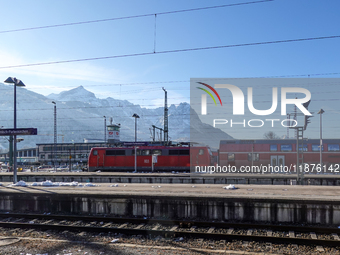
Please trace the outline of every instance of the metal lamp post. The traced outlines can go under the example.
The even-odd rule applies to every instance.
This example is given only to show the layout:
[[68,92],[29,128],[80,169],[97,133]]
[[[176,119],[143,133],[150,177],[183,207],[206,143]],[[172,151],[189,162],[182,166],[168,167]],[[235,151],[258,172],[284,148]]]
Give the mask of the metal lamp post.
[[138,114],[137,116],[136,112],[135,115],[134,113],[132,117],[136,118],[135,119],[135,143],[137,140],[137,118],[140,118]]
[[320,166],[322,172],[322,145],[323,147],[322,138],[322,115],[325,111],[322,109],[321,108],[317,114],[320,114]]
[[[14,129],[16,129],[16,88],[17,86],[21,87],[25,87],[25,84],[20,80],[14,77],[9,77],[3,82],[7,83],[14,84]],[[13,138],[13,174],[14,172],[13,179],[13,183],[16,183],[17,181],[17,146],[16,135],[14,135]]]
[[51,102],[54,104],[54,142],[53,157],[54,171],[56,171],[56,156],[57,140],[57,115],[56,102],[54,101]]

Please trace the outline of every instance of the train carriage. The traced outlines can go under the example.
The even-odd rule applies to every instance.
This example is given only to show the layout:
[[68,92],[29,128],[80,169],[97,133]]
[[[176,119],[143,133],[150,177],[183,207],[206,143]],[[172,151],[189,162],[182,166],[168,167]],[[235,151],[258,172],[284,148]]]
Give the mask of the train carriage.
[[[289,172],[294,172],[297,162],[297,152],[296,139],[277,139],[269,140],[262,139],[258,140],[224,140],[220,141],[218,166],[228,166],[233,167],[239,171],[242,167],[257,166],[258,171],[265,166],[270,166],[274,167],[286,166],[285,170],[289,168]],[[303,144],[303,147],[300,147],[299,152],[303,152],[303,161],[305,169],[304,173],[340,173],[339,165],[340,163],[340,139],[323,139],[322,158],[323,169],[320,168],[320,139],[306,139]],[[282,173],[282,167],[275,169],[280,169]]]

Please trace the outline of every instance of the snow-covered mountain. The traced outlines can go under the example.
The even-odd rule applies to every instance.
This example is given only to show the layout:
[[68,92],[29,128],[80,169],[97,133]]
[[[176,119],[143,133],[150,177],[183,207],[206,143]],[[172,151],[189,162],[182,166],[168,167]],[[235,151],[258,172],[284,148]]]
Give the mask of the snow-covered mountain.
[[[137,136],[139,141],[147,141],[151,140],[151,133],[150,128],[154,125],[163,129],[164,123],[164,114],[163,107],[152,109],[143,108],[138,105],[133,104],[125,100],[119,100],[109,97],[105,99],[99,99],[91,92],[81,86],[73,89],[56,94],[50,94],[47,97],[23,88],[17,88],[17,128],[26,128],[33,127],[38,129],[38,136],[25,136],[23,142],[18,143],[18,148],[33,147],[37,144],[42,143],[53,143],[54,139],[54,105],[52,101],[56,102],[57,110],[57,126],[58,142],[82,142],[86,139],[90,140],[104,140],[104,117],[105,115],[109,125],[111,117],[114,124],[121,124],[121,130],[120,139],[126,141],[134,141],[135,118],[131,117],[135,113],[141,117],[137,121]],[[186,103],[182,103],[177,106],[170,104],[169,111],[169,138],[173,141],[189,141],[190,137],[190,105]],[[13,128],[13,86],[0,84],[0,127],[7,128]],[[7,149],[8,143],[6,137],[0,137],[0,146]],[[221,131],[221,139],[227,139],[231,137]],[[202,124],[198,118],[195,121],[195,127],[199,128]],[[205,136],[205,145],[209,139]],[[203,126],[205,130],[212,127]],[[213,147],[219,146],[214,144]]]

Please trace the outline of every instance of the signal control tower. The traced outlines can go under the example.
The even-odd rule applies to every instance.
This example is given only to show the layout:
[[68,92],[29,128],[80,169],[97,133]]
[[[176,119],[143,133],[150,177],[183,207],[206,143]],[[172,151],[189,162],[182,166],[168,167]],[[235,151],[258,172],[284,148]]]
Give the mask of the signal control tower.
[[117,124],[109,124],[111,125],[107,125],[108,138],[107,143],[112,144],[119,142],[120,142],[120,124],[116,125]]

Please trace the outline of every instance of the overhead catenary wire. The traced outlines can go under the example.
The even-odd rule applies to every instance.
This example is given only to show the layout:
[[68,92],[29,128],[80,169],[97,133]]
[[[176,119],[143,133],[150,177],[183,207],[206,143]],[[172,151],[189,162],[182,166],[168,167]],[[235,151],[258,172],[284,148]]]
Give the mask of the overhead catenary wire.
[[[327,72],[329,73],[325,73],[303,74],[297,74],[279,75],[257,76],[249,77],[229,78],[227,77],[222,79],[238,80],[245,79],[266,78],[297,78],[308,77],[327,76],[340,75],[340,72]],[[141,82],[137,82],[121,83],[99,84],[94,84],[80,85],[77,87],[81,86],[90,87],[113,86],[127,86],[142,85],[163,84],[183,83],[187,83],[191,81],[189,80],[172,80],[170,81],[163,81]],[[183,87],[179,88],[176,88],[176,90],[188,90],[188,88],[184,88]],[[60,88],[60,86],[54,85],[48,87],[52,88]],[[63,85],[63,87],[70,87],[74,88],[74,85]],[[130,94],[131,90],[124,91]],[[212,78],[210,79],[214,80],[217,78]],[[205,81],[209,78],[204,78]],[[45,85],[44,88],[46,87]]]
[[[155,36],[156,34],[156,15],[168,14],[175,13],[193,11],[209,9],[216,8],[220,8],[230,6],[249,4],[274,1],[272,0],[267,0],[263,1],[256,1],[233,4],[230,4],[215,6],[206,7],[194,8],[189,9],[172,11],[155,13],[151,14],[147,14],[132,16],[114,18],[108,19],[96,20],[80,22],[59,24],[50,26],[50,27],[56,26],[72,25],[79,24],[106,21],[118,19],[133,18],[138,16],[151,15],[149,16],[154,15],[155,17]],[[172,52],[178,51],[193,50],[202,49],[215,48],[215,47],[215,46],[212,47],[188,49],[176,50]],[[243,44],[241,45],[217,46],[216,47],[229,47],[243,46],[247,44]],[[43,27],[28,28],[24,28],[24,30],[32,29],[45,28],[49,27],[49,26],[41,26]],[[5,32],[14,32],[14,30],[10,30],[12,31],[0,31],[0,33]],[[171,51],[162,51],[164,52],[159,52],[160,53],[164,53],[169,52]],[[254,45],[258,43],[256,43],[251,43],[248,45]],[[322,38],[320,37],[317,39],[325,39],[326,37]],[[276,76],[279,77],[288,77],[286,76]],[[157,52],[154,49],[154,53],[155,53],[159,53]],[[279,42],[280,41],[275,41],[275,43]],[[269,42],[262,42],[265,43],[271,43]],[[288,41],[292,41],[290,40],[285,40]],[[312,39],[316,39],[318,38],[314,38]],[[300,40],[304,40],[306,39],[302,39]],[[6,68],[8,67],[4,67],[2,68]],[[332,74],[336,74],[338,73],[334,73]],[[333,37],[334,38],[338,36]]]
[[102,19],[83,21],[76,22],[66,23],[51,25],[40,26],[27,28],[23,28],[8,30],[4,30],[0,31],[0,35],[2,33],[8,33],[25,31],[32,30],[46,29],[59,27],[70,26],[87,24],[94,23],[106,22],[111,21],[129,19],[147,17],[151,16],[160,15],[165,15],[179,13],[187,12],[204,10],[221,8],[228,7],[245,5],[261,3],[275,1],[273,0],[261,0],[257,1],[253,1],[238,3],[213,6],[201,7],[186,9],[170,11],[154,13],[144,14],[135,15],[120,17]]
[[258,42],[248,43],[232,44],[228,45],[212,46],[192,48],[181,49],[167,50],[155,52],[145,52],[128,54],[108,56],[76,59],[65,60],[45,62],[33,63],[29,64],[25,64],[6,66],[1,66],[0,69],[4,69],[26,67],[37,66],[57,64],[61,64],[79,62],[90,61],[119,58],[132,57],[146,56],[159,54],[180,53],[185,52],[207,50],[218,49],[240,47],[251,46],[264,45],[284,43],[298,42],[307,41],[317,40],[334,39],[340,38],[340,35],[333,35],[331,36],[324,36],[303,38],[289,39],[269,41]]

